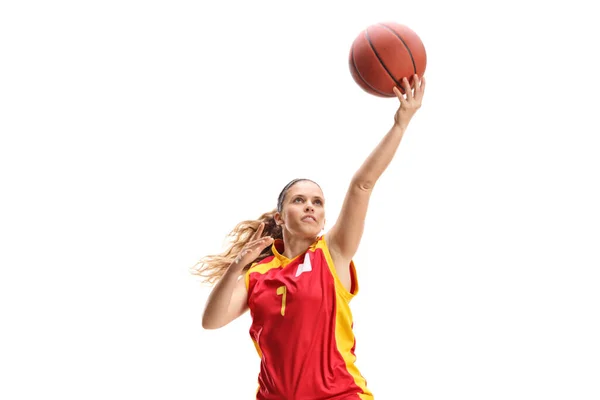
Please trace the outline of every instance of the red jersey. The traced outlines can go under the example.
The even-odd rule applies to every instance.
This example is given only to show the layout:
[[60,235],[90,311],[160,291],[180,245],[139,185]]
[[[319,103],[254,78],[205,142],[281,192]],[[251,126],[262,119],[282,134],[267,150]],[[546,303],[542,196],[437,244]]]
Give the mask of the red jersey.
[[350,263],[352,282],[351,291],[346,290],[337,275],[325,238],[321,235],[306,252],[290,260],[283,256],[283,242],[279,239],[272,244],[273,255],[255,263],[246,273],[245,278],[248,291],[248,303],[252,319],[250,334],[261,360],[256,399],[261,400],[328,400],[373,399],[373,394],[366,388],[366,382],[355,365],[353,322],[349,302],[358,292],[358,285],[354,263]]

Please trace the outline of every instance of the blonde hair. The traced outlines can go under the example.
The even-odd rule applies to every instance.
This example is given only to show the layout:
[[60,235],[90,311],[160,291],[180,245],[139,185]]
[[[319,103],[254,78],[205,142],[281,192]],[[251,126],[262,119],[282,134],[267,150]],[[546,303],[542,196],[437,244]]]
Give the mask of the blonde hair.
[[[262,221],[265,225],[262,236],[270,236],[274,239],[282,239],[282,231],[280,226],[275,223],[274,216],[277,210],[275,210],[262,214],[257,220],[246,220],[237,224],[227,236],[226,239],[229,243],[224,251],[219,254],[205,256],[191,268],[192,274],[199,276],[203,282],[210,284],[216,283],[223,275],[258,228]],[[273,255],[270,245],[264,249],[254,262],[257,262],[265,258]],[[244,272],[250,268],[251,264],[245,266],[242,272]]]
[[[256,220],[248,220],[238,223],[234,228],[227,236],[230,243],[222,253],[215,255],[209,255],[204,257],[190,269],[192,274],[200,276],[204,283],[213,284],[217,282],[223,275],[239,254],[243,248],[249,241],[258,228],[262,221],[265,225],[262,236],[269,236],[276,240],[283,239],[282,227],[276,224],[274,217],[276,213],[282,211],[285,198],[289,189],[297,183],[303,181],[317,182],[304,178],[298,178],[291,181],[282,189],[278,197],[277,208],[269,212],[263,214]],[[253,262],[258,262],[268,257],[273,255],[271,246],[263,250],[261,254]],[[244,267],[242,273],[246,272],[252,264],[252,263]]]

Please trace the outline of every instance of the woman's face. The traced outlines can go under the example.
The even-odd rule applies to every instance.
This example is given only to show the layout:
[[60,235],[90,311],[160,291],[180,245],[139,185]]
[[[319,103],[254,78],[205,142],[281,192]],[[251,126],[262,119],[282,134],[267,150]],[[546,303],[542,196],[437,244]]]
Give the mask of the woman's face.
[[283,205],[281,213],[276,214],[276,221],[283,226],[286,231],[293,235],[305,238],[310,237],[317,237],[324,228],[325,223],[324,197],[320,187],[312,181],[299,181],[289,188],[284,198]]

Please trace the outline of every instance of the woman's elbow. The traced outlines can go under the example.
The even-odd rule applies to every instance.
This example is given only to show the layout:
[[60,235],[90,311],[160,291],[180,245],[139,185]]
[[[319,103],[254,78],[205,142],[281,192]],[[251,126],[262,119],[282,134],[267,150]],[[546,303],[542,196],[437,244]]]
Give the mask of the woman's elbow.
[[216,323],[202,321],[202,328],[205,330],[215,330],[220,328],[224,325],[220,324],[214,324]]
[[216,318],[211,318],[211,316],[205,313],[202,318],[202,328],[206,330],[212,330],[217,329],[223,326],[224,324],[218,322],[221,322],[215,319]]
[[376,182],[373,180],[368,179],[364,177],[358,175],[353,177],[351,184],[352,189],[356,190],[360,192],[368,192],[372,191],[373,187],[374,187]]

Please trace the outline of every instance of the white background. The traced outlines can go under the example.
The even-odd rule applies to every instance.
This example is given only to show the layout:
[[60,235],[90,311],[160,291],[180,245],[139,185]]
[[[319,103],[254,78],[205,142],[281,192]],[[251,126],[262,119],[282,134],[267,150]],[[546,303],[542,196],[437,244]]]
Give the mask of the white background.
[[412,1],[283,2],[279,1],[6,1],[0,7],[0,399],[250,399],[255,392],[259,361],[248,334],[248,314],[219,331],[202,330],[201,313],[209,291],[188,270],[203,255],[220,251],[225,236],[238,221],[253,218],[274,207],[279,190],[292,178],[307,177],[320,182],[328,202],[328,226],[335,221],[349,178],[390,126],[398,101],[367,95],[352,80],[346,63],[350,44],[365,26],[386,20],[406,24],[419,34],[428,51],[427,88],[423,107],[414,118],[396,156],[373,193],[364,239],[356,258],[361,290],[353,303],[358,363],[377,399],[528,399],[600,399],[600,309],[599,78],[597,13],[588,1]]

